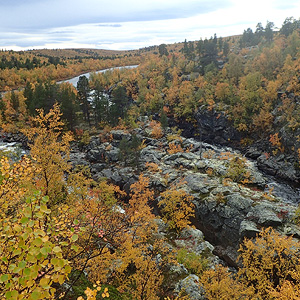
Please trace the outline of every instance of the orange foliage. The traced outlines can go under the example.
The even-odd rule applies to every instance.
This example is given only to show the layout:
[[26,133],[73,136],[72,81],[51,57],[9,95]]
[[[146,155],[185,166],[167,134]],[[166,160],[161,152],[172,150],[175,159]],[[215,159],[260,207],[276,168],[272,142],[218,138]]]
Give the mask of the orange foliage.
[[151,132],[151,136],[156,139],[158,139],[162,137],[163,135],[163,133],[160,122],[152,120],[149,125],[152,130]]
[[151,163],[147,162],[146,162],[145,166],[150,172],[155,173],[159,172],[160,170],[159,166],[155,163],[149,162]]
[[272,146],[278,148],[272,152],[274,153],[272,154],[276,155],[278,149],[280,152],[284,152],[284,147],[281,142],[281,138],[278,135],[280,134],[276,133],[275,134],[271,134],[269,140]]
[[258,299],[274,299],[273,296],[278,295],[280,299],[299,299],[297,298],[285,298],[284,294],[287,295],[287,291],[290,290],[290,296],[294,294],[299,296],[300,288],[300,280],[299,247],[299,242],[295,241],[292,237],[283,236],[278,233],[273,228],[263,229],[256,240],[245,240],[239,250],[241,254],[240,258],[244,266],[239,270],[240,280],[249,286],[254,288],[257,295],[262,297]]
[[180,144],[170,143],[169,144],[169,149],[167,150],[169,154],[174,154],[179,152],[183,152],[183,150]]

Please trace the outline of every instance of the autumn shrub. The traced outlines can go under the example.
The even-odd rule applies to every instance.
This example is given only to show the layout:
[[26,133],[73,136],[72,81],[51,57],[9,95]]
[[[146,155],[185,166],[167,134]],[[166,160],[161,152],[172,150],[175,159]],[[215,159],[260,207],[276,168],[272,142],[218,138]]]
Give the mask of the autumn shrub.
[[[101,288],[100,283],[98,280],[95,285],[94,283],[93,288],[87,287],[84,292],[86,296],[86,300],[93,300],[100,299],[101,296],[101,299],[109,298],[110,297],[107,286],[103,289]],[[85,299],[81,296],[76,299],[78,300],[83,300]]]
[[183,152],[183,150],[180,144],[170,143],[169,144],[169,149],[167,150],[169,154],[174,154],[179,152]]
[[163,136],[163,132],[160,122],[159,122],[152,120],[149,125],[151,129],[151,136],[156,139],[158,139],[162,137]]
[[161,200],[157,203],[161,210],[163,220],[167,223],[170,229],[173,229],[178,232],[184,228],[191,224],[190,218],[194,216],[194,205],[192,201],[194,198],[185,191],[177,186],[174,186],[162,193],[161,194]]
[[203,154],[203,158],[205,158],[212,159],[215,155],[216,154],[214,150],[210,150],[209,148],[209,150],[204,152]]
[[149,172],[154,173],[160,172],[161,170],[157,164],[152,162],[146,162],[145,166],[148,170]]
[[177,141],[181,143],[182,141],[182,139],[180,135],[181,135],[182,132],[183,131],[175,128],[172,128],[172,133],[168,134],[167,137],[168,142],[172,142]]
[[71,164],[68,160],[70,151],[70,143],[73,139],[71,134],[68,132],[63,132],[63,123],[61,120],[62,113],[60,112],[59,105],[55,104],[48,114],[45,114],[43,110],[37,110],[38,114],[37,116],[33,118],[33,126],[22,131],[28,139],[31,148],[30,152],[33,162],[37,169],[36,177],[36,181],[38,184],[38,189],[42,191],[44,195],[49,196],[49,201],[55,203],[62,202],[66,195],[65,190],[65,174],[69,172],[71,168]]
[[284,146],[282,145],[281,138],[280,138],[278,133],[274,133],[276,134],[271,134],[269,140],[271,144],[275,149],[272,151],[273,155],[276,155],[278,153],[278,149],[282,154],[284,151]]
[[82,135],[79,141],[79,147],[81,147],[89,144],[91,139],[90,140],[90,135],[88,131],[86,130],[85,130]]
[[[293,237],[288,237],[277,232],[272,228],[262,229],[262,231],[256,239],[246,239],[241,245],[239,250],[240,254],[240,260],[244,266],[239,271],[239,277],[241,281],[248,286],[254,288],[256,294],[261,298],[258,299],[274,299],[274,295],[279,295],[283,290],[285,294],[287,290],[289,290],[296,295],[300,295],[300,262],[299,241],[294,240]],[[293,298],[286,298],[282,297],[281,299],[298,299],[297,297]]]
[[221,266],[205,271],[201,277],[200,281],[205,291],[205,296],[207,300],[220,299],[256,299],[271,300],[275,299],[288,300],[298,300],[300,296],[300,262],[299,241],[287,236],[280,234],[270,227],[261,231],[255,239],[245,239],[239,249],[240,255],[238,260],[241,265],[237,273],[232,274],[227,268]]
[[235,279],[231,273],[228,269],[222,266],[216,266],[215,269],[211,269],[204,272],[200,279],[200,283],[203,287],[205,291],[205,299],[210,300],[229,300],[227,299],[236,300],[243,300],[256,299],[254,296],[254,292],[253,288],[247,286]]

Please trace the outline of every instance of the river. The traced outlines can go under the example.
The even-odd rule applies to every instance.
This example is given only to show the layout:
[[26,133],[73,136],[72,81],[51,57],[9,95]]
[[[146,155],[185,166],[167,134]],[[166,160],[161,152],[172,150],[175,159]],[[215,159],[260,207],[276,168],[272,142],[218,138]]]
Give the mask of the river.
[[135,68],[139,66],[137,65],[131,65],[133,66],[128,66],[114,67],[97,71],[95,72],[91,72],[85,73],[75,77],[61,81],[58,81],[57,84],[63,83],[64,82],[68,82],[75,86],[76,87],[77,85],[78,80],[79,82],[79,77],[81,76],[85,76],[89,79],[91,73],[104,73],[104,72],[116,69],[121,69],[126,68],[130,69],[131,68]]
[[[94,71],[88,72],[72,78],[56,82],[58,84],[60,84],[64,82],[68,82],[72,84],[73,86],[77,87],[77,83],[79,79],[80,76],[86,76],[88,79],[90,76],[90,74],[95,73],[101,73],[112,70],[117,69],[121,69],[126,68],[130,69],[131,68],[135,68],[139,66],[137,65],[133,65],[129,66],[125,66],[115,67],[104,69],[98,71]],[[14,90],[5,92],[3,91],[1,92],[0,90],[0,96],[2,96],[3,97],[6,93],[14,91],[19,91],[25,89],[23,88],[19,88]]]

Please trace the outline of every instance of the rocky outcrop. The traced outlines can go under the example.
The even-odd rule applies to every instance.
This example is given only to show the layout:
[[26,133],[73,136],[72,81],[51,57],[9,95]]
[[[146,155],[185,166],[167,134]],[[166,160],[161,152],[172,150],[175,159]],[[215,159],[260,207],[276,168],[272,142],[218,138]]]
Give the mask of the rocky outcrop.
[[[262,227],[272,226],[286,233],[286,228],[293,228],[291,221],[297,207],[298,195],[293,189],[289,189],[264,175],[260,172],[255,161],[245,159],[238,151],[234,151],[228,147],[218,147],[197,141],[192,138],[185,138],[181,137],[172,142],[180,146],[179,151],[170,151],[169,142],[166,137],[157,140],[147,136],[143,129],[139,129],[134,133],[139,135],[144,141],[144,147],[139,153],[139,161],[138,166],[127,166],[124,162],[119,160],[119,145],[121,140],[126,139],[130,141],[132,137],[129,133],[119,130],[112,133],[115,139],[110,142],[101,143],[100,139],[96,137],[92,138],[90,144],[85,148],[85,152],[78,154],[76,160],[73,154],[73,161],[88,165],[95,180],[104,178],[118,185],[129,193],[131,184],[138,180],[139,173],[143,172],[150,180],[150,186],[157,191],[163,191],[171,185],[176,185],[193,195],[196,208],[196,215],[193,221],[195,226],[203,232],[206,239],[216,247],[210,250],[217,254],[231,265],[235,265],[238,245],[245,237],[250,238],[255,236]],[[249,184],[240,184],[243,180]],[[259,155],[258,161],[263,159]]]
[[192,300],[204,300],[205,298],[204,293],[205,295],[204,289],[200,286],[199,281],[199,277],[193,274],[190,275],[183,279],[178,282],[175,289],[175,292],[179,292],[183,290],[184,290],[187,295],[188,293],[189,298]]
[[220,145],[225,146],[229,146],[238,145],[242,136],[240,132],[235,129],[232,124],[226,117],[223,112],[218,112],[214,110],[207,110],[204,106],[196,112],[194,116],[195,122],[192,124],[188,123],[184,120],[181,120],[175,124],[184,131],[182,133],[184,137],[192,138],[198,136],[201,140],[208,143]]

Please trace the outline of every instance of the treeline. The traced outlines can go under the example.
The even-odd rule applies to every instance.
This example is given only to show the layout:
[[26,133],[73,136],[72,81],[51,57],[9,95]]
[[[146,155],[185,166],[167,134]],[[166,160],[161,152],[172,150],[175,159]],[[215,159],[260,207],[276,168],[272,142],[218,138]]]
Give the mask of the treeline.
[[25,86],[28,81],[34,84],[39,81],[44,81],[52,80],[57,81],[76,76],[89,71],[95,71],[121,65],[132,65],[139,64],[143,58],[139,55],[128,55],[116,57],[108,57],[106,56],[95,59],[95,57],[79,57],[65,58],[58,56],[54,56],[46,54],[41,55],[32,53],[32,51],[24,51],[20,52],[10,51],[2,51],[2,56],[0,60],[0,91],[7,91]]
[[[299,108],[296,100],[299,95],[299,82],[298,78],[299,62],[299,49],[300,41],[298,25],[298,21],[288,17],[280,31],[272,33],[272,39],[267,39],[266,35],[261,35],[261,39],[257,47],[240,47],[244,37],[233,37],[225,40],[215,37],[205,41],[193,42],[185,42],[180,53],[170,53],[165,46],[161,47],[160,55],[149,55],[147,61],[142,64],[135,70],[130,70],[131,74],[124,77],[117,78],[118,83],[125,88],[129,97],[133,100],[140,114],[148,113],[152,114],[164,112],[170,117],[177,119],[183,118],[193,121],[194,113],[199,109],[215,110],[226,114],[233,122],[235,127],[241,131],[259,135],[267,135],[275,129],[275,119],[280,118],[281,125],[286,124],[293,132],[299,128]],[[113,74],[104,75],[99,73],[99,80],[108,81],[106,85],[111,86],[117,82]],[[266,32],[273,29],[270,23],[261,31]],[[290,31],[285,30],[292,27]]]
[[[23,91],[14,91],[6,93],[0,101],[1,119],[1,125],[3,130],[10,131],[17,131],[25,126],[26,122],[37,114],[37,109],[43,109],[47,114],[56,102],[59,104],[63,120],[67,129],[74,131],[76,126],[89,128],[93,127],[98,128],[106,126],[104,125],[117,126],[122,119],[127,125],[132,126],[134,122],[128,113],[129,109],[134,107],[131,95],[127,93],[127,89],[120,84],[120,80],[130,74],[130,70],[123,69],[116,69],[111,71],[107,71],[105,75],[101,76],[101,81],[97,74],[92,74],[90,82],[86,76],[80,76],[76,87],[69,83],[56,84],[55,82],[49,80],[45,82],[39,81],[35,83],[27,82]],[[108,79],[112,76],[115,78],[114,87],[108,84]]]
[[[169,117],[179,120],[181,118],[192,121],[194,117],[194,113],[199,109],[215,110],[226,114],[238,130],[254,134],[267,136],[275,130],[275,121],[280,116],[280,124],[285,124],[294,132],[300,127],[299,108],[295,100],[299,95],[298,71],[299,67],[299,21],[288,17],[278,32],[274,32],[272,22],[268,22],[265,28],[258,24],[255,36],[261,36],[257,47],[240,47],[245,43],[245,37],[248,30],[240,37],[234,37],[223,39],[215,36],[207,40],[195,42],[184,42],[180,52],[170,51],[170,47],[164,45],[158,46],[158,54],[145,54],[146,59],[140,60],[139,68],[123,71],[116,70],[112,72],[101,73],[92,75],[89,81],[82,79],[76,93],[76,97],[84,117],[88,124],[96,125],[100,122],[105,122],[116,125],[118,118],[125,119],[132,124],[139,115],[148,114],[165,114]],[[41,76],[40,82],[59,77],[65,77],[67,73],[79,72],[83,65],[88,69],[103,68],[118,64],[137,62],[135,57],[125,57],[121,59],[99,61],[87,60],[82,64],[75,64],[48,69]],[[33,89],[38,91],[44,83],[35,85],[36,79],[31,80],[29,75],[26,90],[27,107],[32,115],[34,107],[48,109],[42,101],[32,100],[27,88],[32,84],[37,86]],[[109,101],[103,94],[110,95]],[[14,80],[15,72],[9,80]],[[118,103],[114,107],[114,98]],[[41,91],[41,99],[45,93]]]
[[[292,18],[287,18],[279,32],[272,32],[272,40],[267,39],[265,35],[261,34],[261,39],[257,47],[240,47],[244,37],[234,37],[223,39],[215,36],[208,40],[193,42],[184,42],[180,52],[171,51],[169,46],[161,45],[157,54],[144,54],[146,59],[140,60],[139,68],[93,74],[89,81],[82,79],[78,87],[75,97],[86,122],[91,125],[96,125],[100,123],[107,123],[114,126],[120,117],[133,126],[138,116],[145,114],[152,114],[165,115],[176,120],[184,119],[193,121],[195,112],[201,109],[214,110],[227,115],[232,121],[235,127],[242,132],[260,136],[268,136],[276,133],[277,127],[286,125],[291,131],[296,131],[300,128],[299,109],[296,99],[299,95],[299,86],[298,73],[300,61],[299,54],[300,37],[299,36],[298,21]],[[42,99],[45,92],[40,88],[44,83],[36,84],[29,76],[25,94],[26,105],[32,115],[34,108],[43,108],[47,111],[54,101],[37,101],[37,98]],[[41,82],[46,81],[46,77],[63,77],[69,66],[78,70],[83,64],[73,64],[66,67],[58,66],[48,73],[44,73]],[[118,63],[123,65],[135,61],[134,57],[127,57],[111,61],[98,61],[102,67],[108,67]],[[34,100],[29,96],[33,93],[28,91],[29,84],[34,84],[35,94],[41,89],[41,95]],[[93,61],[87,60],[83,63],[87,69],[92,69],[99,65]],[[272,25],[270,21],[261,31],[272,30]]]
[[[255,32],[250,28],[244,31],[239,43],[241,48],[242,47],[249,47],[257,45],[261,42],[264,41],[268,42],[272,42],[275,34],[278,32],[274,30],[274,23],[268,21],[265,27],[264,28],[261,22],[257,24]],[[279,34],[283,35],[287,37],[293,33],[293,31],[300,29],[300,20],[296,20],[296,19],[292,17],[287,17],[289,18],[286,18],[279,31]]]

